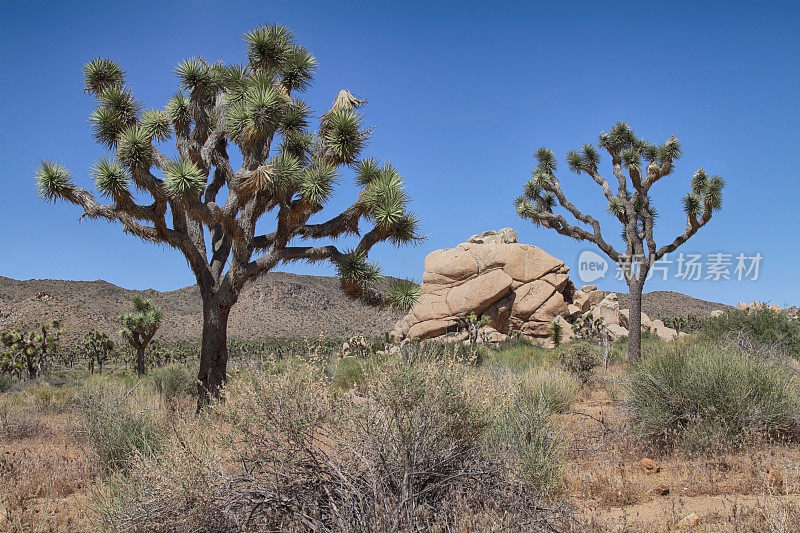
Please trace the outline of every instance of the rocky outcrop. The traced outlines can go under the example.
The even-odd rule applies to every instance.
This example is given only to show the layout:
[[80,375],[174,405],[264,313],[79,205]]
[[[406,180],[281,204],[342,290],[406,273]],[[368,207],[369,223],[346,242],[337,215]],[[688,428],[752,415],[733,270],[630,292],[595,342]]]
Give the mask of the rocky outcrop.
[[518,243],[514,229],[506,228],[496,232],[492,231],[472,236],[468,241],[453,248],[434,251],[426,257],[420,299],[407,315],[397,323],[393,333],[396,338],[430,338],[465,329],[468,316],[472,315],[489,317],[484,329],[495,340],[500,340],[511,330],[519,331],[531,340],[548,338],[554,319],[568,314],[568,306],[573,300],[574,288],[568,276],[568,267],[561,261],[535,246]]

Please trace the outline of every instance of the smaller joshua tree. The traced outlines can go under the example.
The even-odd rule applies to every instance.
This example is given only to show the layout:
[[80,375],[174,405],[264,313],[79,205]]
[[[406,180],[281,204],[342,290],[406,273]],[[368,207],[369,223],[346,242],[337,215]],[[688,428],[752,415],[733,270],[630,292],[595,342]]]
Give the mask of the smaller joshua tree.
[[102,374],[103,366],[111,357],[116,347],[115,343],[104,333],[94,330],[90,330],[85,336],[81,346],[88,357],[90,373],[94,374],[95,366],[97,366],[99,374]]
[[10,370],[19,369],[23,364],[27,371],[29,379],[35,379],[44,371],[57,347],[60,335],[66,331],[60,327],[59,320],[53,320],[42,324],[35,330],[24,333],[19,329],[14,329],[0,333],[0,345],[6,348],[3,358],[4,362],[3,366]]
[[566,153],[566,160],[571,171],[589,176],[602,190],[610,215],[621,224],[624,248],[616,249],[605,238],[598,220],[582,211],[566,197],[556,173],[557,163],[554,153],[545,147],[535,151],[538,164],[516,201],[518,216],[577,240],[592,242],[621,267],[629,289],[630,303],[628,358],[630,362],[636,361],[641,355],[641,307],[643,286],[654,263],[683,244],[711,220],[713,213],[721,208],[724,180],[718,176],[709,176],[702,167],[692,176],[689,192],[683,197],[683,207],[687,217],[684,230],[670,242],[658,248],[654,235],[656,213],[650,194],[653,185],[673,173],[675,163],[683,153],[674,134],[662,144],[652,144],[636,136],[628,124],[619,122],[607,132],[600,135],[598,146],[610,156],[612,173],[619,186],[613,186],[600,172],[600,151],[591,144],[586,144],[579,150]]
[[120,336],[129,342],[136,351],[137,372],[138,376],[145,374],[145,350],[163,322],[163,313],[149,301],[136,295],[133,300],[134,311],[126,313],[120,316],[123,326]]

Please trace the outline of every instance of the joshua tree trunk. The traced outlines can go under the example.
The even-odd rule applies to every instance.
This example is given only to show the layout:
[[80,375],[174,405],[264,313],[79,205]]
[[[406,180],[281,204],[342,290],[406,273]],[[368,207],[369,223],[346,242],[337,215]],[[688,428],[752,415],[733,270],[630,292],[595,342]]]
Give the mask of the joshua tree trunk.
[[137,375],[141,377],[146,373],[145,362],[145,345],[141,343],[136,346],[137,356]]
[[228,357],[227,336],[227,327],[231,304],[223,303],[215,296],[203,292],[203,325],[200,364],[197,381],[198,391],[198,410],[209,403],[210,399],[220,397],[220,392],[226,381],[226,370]]
[[633,363],[639,360],[641,353],[641,308],[643,283],[636,279],[632,279],[628,281],[629,293],[629,328],[628,359],[629,363]]

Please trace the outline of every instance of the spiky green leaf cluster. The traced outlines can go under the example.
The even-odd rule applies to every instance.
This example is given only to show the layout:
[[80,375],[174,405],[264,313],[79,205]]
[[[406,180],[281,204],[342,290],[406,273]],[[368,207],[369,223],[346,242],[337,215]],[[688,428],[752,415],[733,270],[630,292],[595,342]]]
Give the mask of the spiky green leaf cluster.
[[365,187],[381,176],[384,171],[375,158],[368,158],[360,161],[355,164],[356,176],[356,181],[360,186]]
[[364,200],[368,209],[367,216],[375,221],[377,226],[388,230],[401,221],[406,213],[406,206],[408,198],[401,175],[388,163],[380,171],[379,175],[371,180],[364,193]]
[[176,200],[190,200],[198,198],[205,188],[206,182],[206,177],[200,169],[191,161],[187,159],[182,158],[175,162],[171,162],[167,167],[165,171],[165,176],[164,187],[170,197]]
[[178,130],[185,130],[191,125],[190,102],[183,94],[179,92],[174,95],[167,103],[166,107],[166,111],[174,127]]
[[624,147],[635,144],[637,140],[632,130],[628,124],[624,122],[617,122],[608,133],[602,133],[599,137],[599,145],[603,148],[613,151],[621,151]]
[[328,154],[337,164],[350,164],[355,163],[367,139],[367,135],[361,128],[361,115],[351,110],[337,110],[325,115],[325,143]]
[[547,175],[552,175],[555,171],[557,167],[557,162],[554,154],[552,150],[542,147],[535,152],[535,156],[538,162],[536,170]]
[[171,121],[169,112],[162,110],[152,109],[144,112],[141,118],[141,126],[144,130],[154,141],[163,142],[169,139],[171,134]]
[[124,73],[120,66],[115,62],[106,58],[95,58],[84,65],[83,70],[85,83],[84,90],[92,94],[99,95],[109,88],[114,87],[121,87],[124,82]]
[[305,131],[309,124],[309,118],[311,111],[307,104],[303,101],[298,99],[293,99],[285,109],[281,123],[281,128],[284,133],[301,133]]
[[117,154],[120,161],[129,167],[140,166],[145,168],[149,166],[152,160],[154,153],[150,135],[140,126],[133,126],[123,131],[119,137]]
[[252,67],[267,70],[276,69],[284,60],[291,48],[293,33],[285,27],[275,24],[260,26],[243,35],[248,48],[247,54]]
[[595,170],[600,160],[600,155],[592,144],[586,144],[582,147],[581,152],[574,150],[569,151],[566,156],[566,160],[571,171],[576,173],[589,172]]
[[141,110],[141,105],[133,96],[130,88],[125,88],[115,85],[106,88],[98,97],[99,105],[90,116],[90,122],[95,138],[98,142],[111,148],[117,145],[120,134],[137,123]]
[[49,201],[54,201],[63,195],[71,186],[71,176],[69,170],[57,162],[53,161],[42,161],[40,165],[36,170],[34,176],[37,183],[38,194],[40,198]]
[[346,293],[352,296],[358,296],[372,283],[376,282],[381,276],[381,272],[377,264],[367,261],[367,257],[366,253],[358,250],[351,250],[344,253],[337,261],[337,271],[341,280],[342,286]]
[[691,193],[687,193],[683,198],[683,204],[684,210],[689,217],[693,218],[697,218],[701,212],[702,206],[702,202],[701,198],[697,194]]
[[322,205],[329,199],[333,192],[333,187],[338,176],[337,170],[336,166],[324,161],[316,161],[313,165],[308,168],[302,173],[299,188],[300,196],[313,204]]
[[213,82],[211,70],[204,59],[197,57],[193,57],[185,60],[179,63],[175,71],[180,80],[180,85],[182,89],[193,90],[204,90],[210,88]]
[[620,198],[615,196],[609,201],[608,208],[608,212],[613,215],[619,218],[625,216],[625,205],[624,201]]
[[398,279],[390,285],[387,295],[387,299],[391,306],[395,309],[402,312],[408,312],[419,300],[421,296],[421,288],[419,284],[409,279]]
[[234,103],[229,109],[226,128],[232,140],[243,145],[250,145],[259,139],[272,133],[280,126],[287,108],[287,103],[285,98],[274,86],[261,83],[253,83],[246,90],[241,101]]
[[121,165],[117,159],[110,157],[101,158],[94,163],[91,169],[97,189],[106,197],[110,198],[116,201],[123,201],[130,197],[129,187],[130,181],[130,176],[126,168]]
[[292,45],[286,53],[278,66],[278,70],[283,84],[288,91],[298,90],[303,91],[310,85],[316,66],[316,59],[305,47],[297,45]]

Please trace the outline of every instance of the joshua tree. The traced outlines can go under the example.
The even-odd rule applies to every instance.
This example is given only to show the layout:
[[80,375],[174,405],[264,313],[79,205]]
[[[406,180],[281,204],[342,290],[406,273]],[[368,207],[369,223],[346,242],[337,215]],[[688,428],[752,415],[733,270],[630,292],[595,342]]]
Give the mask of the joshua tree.
[[18,369],[24,363],[29,379],[34,379],[39,376],[48,364],[50,358],[57,346],[61,334],[65,333],[65,329],[61,328],[59,320],[53,320],[41,324],[37,329],[24,333],[19,329],[14,329],[0,333],[0,344],[6,348],[4,359],[4,366]]
[[114,342],[104,333],[95,330],[91,330],[85,335],[82,346],[89,360],[89,365],[90,371],[93,375],[96,363],[98,369],[98,373],[102,375],[103,366],[112,355],[116,347]]
[[149,301],[137,295],[133,299],[134,311],[123,314],[119,317],[124,327],[120,332],[120,336],[129,342],[136,351],[137,371],[138,376],[145,374],[145,350],[163,322],[163,313]]
[[[100,205],[89,191],[74,184],[68,170],[57,162],[43,161],[36,172],[40,197],[46,200],[63,199],[83,207],[84,216],[120,222],[124,231],[149,241],[174,247],[184,255],[196,279],[203,303],[203,333],[198,381],[200,405],[219,394],[226,379],[228,316],[246,282],[282,264],[299,261],[329,261],[337,266],[344,289],[354,296],[379,275],[379,267],[366,261],[368,251],[379,242],[387,240],[397,245],[418,240],[417,219],[406,210],[407,198],[401,176],[392,166],[360,157],[370,132],[358,111],[365,102],[344,89],[338,93],[330,110],[322,115],[315,133],[309,128],[311,109],[295,95],[310,85],[317,61],[306,48],[295,43],[292,31],[277,25],[261,26],[246,34],[247,62],[240,65],[211,64],[200,58],[186,59],[175,68],[181,90],[161,109],[143,110],[124,80],[122,68],[108,59],[94,59],[84,67],[86,91],[95,96],[99,105],[89,118],[97,140],[115,153],[94,163],[93,172],[98,191],[111,202]],[[353,205],[327,220],[311,221],[331,196],[342,167],[352,167],[360,191]],[[312,246],[312,240],[333,239],[345,235],[362,235],[354,249],[341,251],[334,245]],[[170,159],[158,146],[174,134],[178,158]],[[261,233],[260,219],[269,212],[275,216],[274,230]],[[358,225],[362,218],[371,222],[371,229],[362,234]]]
[[563,327],[560,322],[554,321],[551,325],[551,332],[550,337],[553,342],[554,347],[558,348],[561,344],[563,339]]
[[[713,212],[721,208],[724,180],[718,176],[709,177],[701,167],[691,179],[691,190],[684,196],[683,205],[687,218],[685,230],[670,243],[657,248],[653,233],[656,211],[651,204],[650,189],[657,182],[673,172],[673,164],[681,155],[681,148],[674,134],[662,145],[652,144],[637,137],[626,123],[621,122],[599,137],[599,146],[610,155],[613,174],[618,183],[615,191],[599,171],[600,153],[592,144],[585,144],[580,151],[570,151],[565,158],[572,172],[587,174],[601,188],[608,203],[608,212],[619,221],[623,228],[624,251],[618,251],[604,238],[598,220],[582,212],[566,198],[555,175],[556,161],[553,151],[541,147],[536,153],[538,164],[524,188],[524,195],[516,200],[517,214],[539,225],[556,230],[560,234],[594,243],[622,268],[630,292],[630,325],[628,355],[630,361],[638,360],[641,350],[641,295],[647,273],[655,262],[684,243],[711,219]],[[570,222],[555,210],[559,206],[578,222]]]

